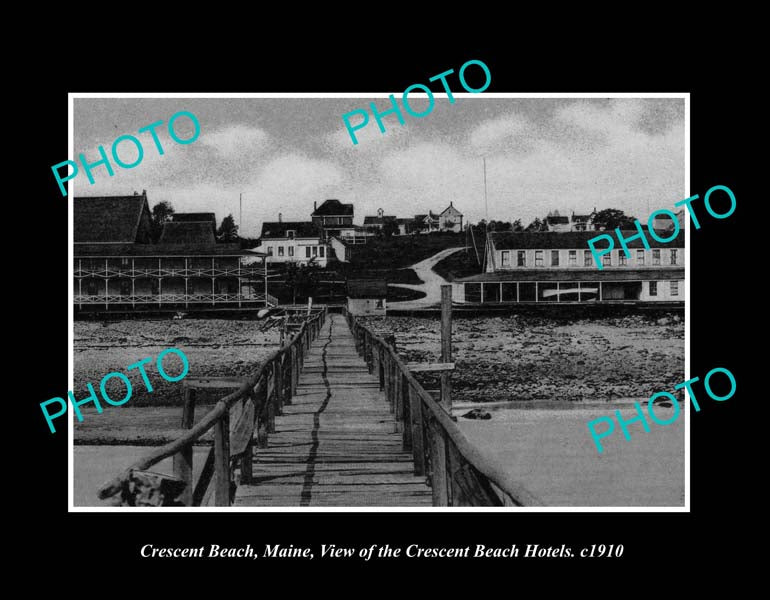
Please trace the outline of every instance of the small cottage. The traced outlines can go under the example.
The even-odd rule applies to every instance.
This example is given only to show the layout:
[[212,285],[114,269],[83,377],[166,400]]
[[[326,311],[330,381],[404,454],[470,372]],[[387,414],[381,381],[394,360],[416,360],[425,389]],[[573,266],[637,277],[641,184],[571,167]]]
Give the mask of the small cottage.
[[386,310],[387,284],[385,280],[377,279],[368,279],[366,280],[349,280],[347,283],[347,307],[349,312],[355,316],[386,316]]

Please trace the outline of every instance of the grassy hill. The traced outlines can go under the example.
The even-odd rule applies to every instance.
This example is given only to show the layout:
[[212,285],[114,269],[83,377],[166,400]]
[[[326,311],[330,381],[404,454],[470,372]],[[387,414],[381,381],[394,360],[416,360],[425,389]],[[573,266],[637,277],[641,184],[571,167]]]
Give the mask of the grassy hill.
[[396,269],[410,266],[415,263],[426,259],[444,249],[465,245],[465,233],[446,233],[415,235],[374,238],[364,245],[356,245],[351,247],[351,257],[350,266],[353,270],[390,269]]

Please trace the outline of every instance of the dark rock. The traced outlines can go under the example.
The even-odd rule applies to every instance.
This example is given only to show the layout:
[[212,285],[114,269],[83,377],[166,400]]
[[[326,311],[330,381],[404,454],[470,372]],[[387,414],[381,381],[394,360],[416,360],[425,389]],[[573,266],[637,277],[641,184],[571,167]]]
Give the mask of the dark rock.
[[475,419],[488,420],[492,418],[491,414],[487,411],[483,409],[477,408],[470,411],[460,416],[469,419]]

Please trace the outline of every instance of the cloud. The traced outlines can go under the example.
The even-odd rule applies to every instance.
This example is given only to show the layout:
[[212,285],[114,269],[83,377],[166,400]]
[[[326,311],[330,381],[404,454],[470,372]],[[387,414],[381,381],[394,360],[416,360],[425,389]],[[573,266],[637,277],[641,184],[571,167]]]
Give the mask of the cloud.
[[261,129],[240,124],[235,124],[214,131],[210,133],[202,133],[200,139],[201,144],[214,150],[219,157],[226,159],[233,159],[244,155],[253,156],[259,155],[268,148],[269,136]]
[[470,146],[481,154],[486,154],[503,150],[519,147],[531,127],[530,121],[520,115],[510,114],[486,121],[471,131],[469,137]]

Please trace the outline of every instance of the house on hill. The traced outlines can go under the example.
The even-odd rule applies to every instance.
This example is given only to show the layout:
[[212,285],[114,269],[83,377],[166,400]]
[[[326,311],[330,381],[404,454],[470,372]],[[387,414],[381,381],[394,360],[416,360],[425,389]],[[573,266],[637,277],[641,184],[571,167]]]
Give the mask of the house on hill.
[[352,203],[345,204],[336,199],[327,199],[319,206],[314,202],[314,210],[311,214],[312,223],[318,228],[324,240],[328,240],[331,236],[340,237],[356,237],[356,228],[353,224],[354,212],[354,207]]
[[567,232],[571,230],[570,222],[568,216],[561,216],[557,210],[548,214],[545,220],[548,232]]
[[327,265],[329,258],[327,242],[322,238],[321,230],[312,222],[298,221],[283,222],[280,214],[277,222],[263,222],[260,243],[256,251],[266,253],[268,263],[295,263],[301,265],[313,264],[323,267]]
[[570,231],[586,231],[595,229],[591,223],[596,212],[595,208],[592,213],[585,215],[578,215],[572,212],[570,219]]
[[348,280],[347,285],[347,308],[350,313],[355,316],[363,315],[370,316],[385,316],[387,308],[387,284],[385,280],[381,279],[363,279],[361,280]]
[[381,230],[387,222],[397,223],[397,216],[384,215],[384,211],[381,207],[377,212],[378,212],[377,216],[364,216],[364,227],[368,229],[377,229]]
[[440,213],[435,213],[431,210],[427,215],[423,214],[415,215],[414,220],[417,225],[414,229],[424,233],[428,233],[448,231],[461,232],[462,228],[463,214],[453,206],[451,201],[450,205]]
[[[684,231],[669,243],[661,243],[647,236],[651,249],[646,249],[640,239],[627,242],[632,257],[628,258],[622,248],[602,256],[602,270],[597,269],[587,241],[596,236],[596,231],[579,232],[488,232],[484,273],[454,281],[453,295],[459,302],[487,304],[491,303],[568,302],[576,303],[669,302],[684,302]],[[638,232],[626,232],[627,238]]]
[[265,265],[244,265],[241,258],[247,254],[236,244],[216,243],[212,220],[197,221],[199,214],[176,214],[174,220],[165,223],[158,244],[151,244],[150,212],[145,192],[141,195],[100,197],[77,197],[73,200],[74,212],[74,302],[78,311],[97,310],[167,309],[174,310],[196,308],[257,306],[266,305],[266,296],[253,285],[253,278],[262,277]]
[[450,205],[439,214],[439,231],[446,231],[461,232],[462,228],[463,214],[454,207],[451,201]]

